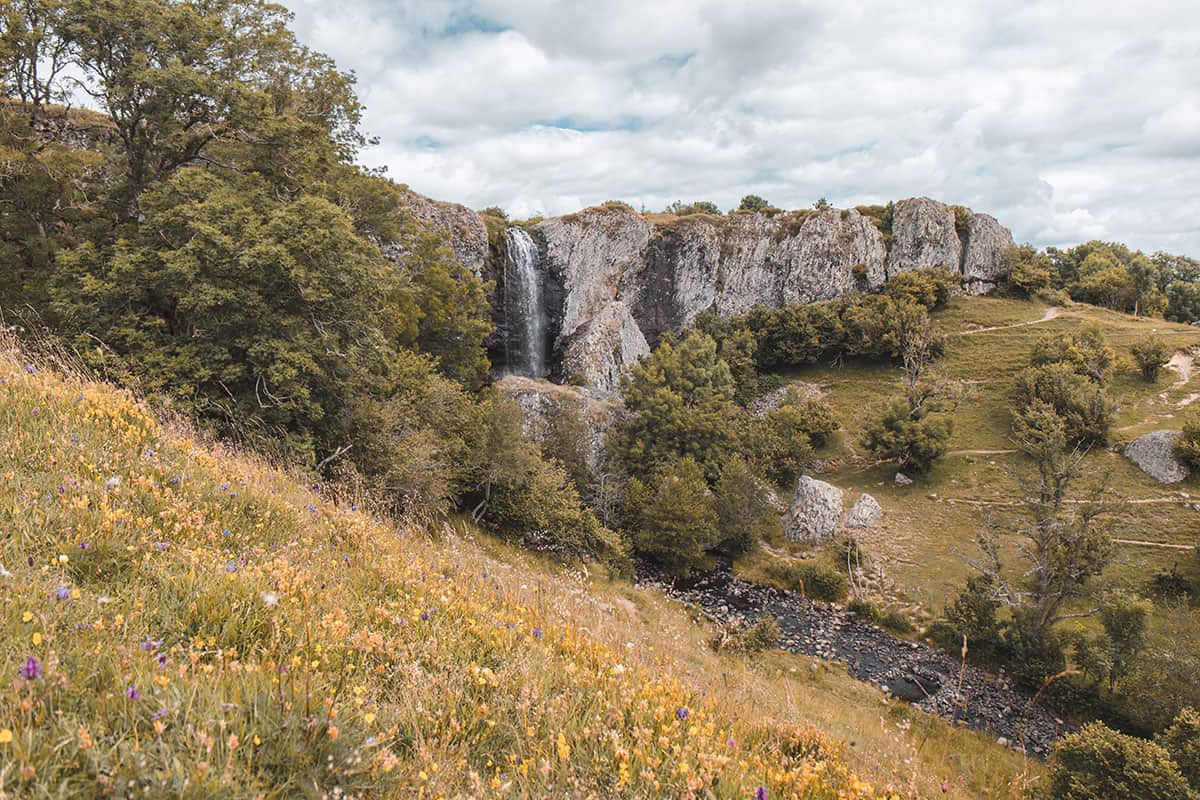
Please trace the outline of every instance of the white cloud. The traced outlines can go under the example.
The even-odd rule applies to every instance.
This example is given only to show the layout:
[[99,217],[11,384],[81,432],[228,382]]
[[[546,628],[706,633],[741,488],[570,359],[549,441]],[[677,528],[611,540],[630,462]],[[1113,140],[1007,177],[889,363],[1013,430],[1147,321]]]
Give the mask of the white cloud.
[[1200,8],[1168,0],[1101,7],[1067,1],[1020,4],[986,0],[909,4],[878,0],[837,5],[805,1],[617,0],[571,3],[533,0],[294,0],[300,38],[358,73],[368,131],[382,140],[361,157],[428,195],[480,207],[499,204],[518,216],[565,212],[609,198],[654,208],[675,200],[710,199],[727,208],[752,191],[779,205],[804,208],[821,195],[843,205],[926,194],[994,214],[1022,240],[1062,246],[1095,237],[1125,241],[1136,247],[1200,253],[1200,97],[1194,85],[1200,70]]

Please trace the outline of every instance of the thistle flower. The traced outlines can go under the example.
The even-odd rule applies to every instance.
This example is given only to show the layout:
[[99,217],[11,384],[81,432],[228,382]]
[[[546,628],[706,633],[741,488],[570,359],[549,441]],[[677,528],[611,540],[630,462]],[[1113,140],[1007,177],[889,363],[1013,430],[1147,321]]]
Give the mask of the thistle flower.
[[41,663],[37,658],[30,656],[26,661],[19,669],[19,674],[25,679],[30,681],[38,679],[43,674],[43,667]]

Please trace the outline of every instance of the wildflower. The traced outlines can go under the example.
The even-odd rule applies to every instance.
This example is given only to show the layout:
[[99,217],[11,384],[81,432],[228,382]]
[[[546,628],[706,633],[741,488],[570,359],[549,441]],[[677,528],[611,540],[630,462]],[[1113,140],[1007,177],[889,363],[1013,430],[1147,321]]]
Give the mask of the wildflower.
[[30,681],[38,679],[43,674],[43,667],[41,663],[37,658],[30,656],[20,668],[18,673],[24,678]]
[[754,800],[768,800],[767,790],[765,786],[760,786],[756,788],[754,795]]
[[164,652],[159,652],[156,657],[157,662],[160,666],[164,666],[167,664],[168,658],[167,654]]
[[169,546],[169,542],[165,541],[155,541],[154,544],[155,548],[160,551],[163,551],[167,550]]
[[237,572],[238,568],[236,561],[230,560],[225,566],[225,572],[231,574]]
[[89,547],[89,543],[86,541],[80,541],[77,545],[77,549],[82,550],[87,550]]
[[105,489],[111,491],[119,488],[121,481],[119,476],[113,475],[105,483]]
[[9,578],[13,576],[13,573],[4,568],[2,564],[0,564],[0,578]]
[[531,635],[536,639],[541,639],[543,635],[541,628],[536,626],[531,630]]
[[679,706],[675,711],[675,716],[681,721],[686,720],[690,716],[690,712],[688,708],[683,706]]
[[59,600],[66,600],[71,598],[71,591],[69,587],[62,585],[58,585],[55,590],[55,597]]
[[149,652],[158,650],[162,643],[161,641],[154,641],[148,637],[138,645],[144,651]]
[[428,621],[430,617],[429,611],[423,611],[419,613],[419,618],[423,621]]
[[0,745],[7,745],[13,741],[13,733],[10,728],[0,729]]
[[131,700],[135,701],[135,702],[141,699],[141,695],[136,685],[130,685],[125,692],[125,696]]
[[69,557],[65,554],[60,554],[57,560],[61,563],[65,564],[69,562]]
[[160,720],[168,715],[169,711],[165,708],[161,708],[152,714],[151,720],[155,722]]
[[278,599],[275,594],[267,592],[262,594],[262,600],[267,607],[273,607],[277,605]]
[[32,364],[25,364],[25,371],[29,374],[36,374],[38,369]]

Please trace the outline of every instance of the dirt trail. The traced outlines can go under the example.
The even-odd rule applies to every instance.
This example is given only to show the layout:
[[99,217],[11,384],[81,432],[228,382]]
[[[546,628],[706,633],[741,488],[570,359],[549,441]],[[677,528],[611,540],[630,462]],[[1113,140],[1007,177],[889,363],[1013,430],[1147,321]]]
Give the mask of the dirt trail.
[[1118,543],[1132,545],[1144,546],[1191,551],[1197,549],[1192,545],[1188,545],[1130,539],[1116,538],[1112,540]]
[[1055,306],[1046,309],[1042,317],[1038,319],[1034,320],[1006,325],[981,328],[965,331],[958,332],[958,335],[972,335],[981,333],[1005,330],[1028,326],[1048,322],[1057,318],[1062,311],[1061,307]]

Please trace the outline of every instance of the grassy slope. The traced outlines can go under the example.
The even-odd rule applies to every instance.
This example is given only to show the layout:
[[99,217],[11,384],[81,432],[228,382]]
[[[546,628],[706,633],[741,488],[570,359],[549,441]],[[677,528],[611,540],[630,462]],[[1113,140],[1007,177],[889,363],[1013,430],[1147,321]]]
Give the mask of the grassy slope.
[[[29,371],[11,349],[0,348],[0,566],[0,768],[0,797],[60,797],[143,792],[153,796],[278,796],[332,792],[374,797],[749,796],[763,784],[773,797],[858,797],[872,794],[862,781],[904,793],[972,797],[1018,796],[1038,769],[969,731],[949,728],[851,679],[840,669],[777,652],[750,660],[716,657],[703,644],[710,631],[652,592],[571,573],[450,526],[401,525],[321,498],[257,459],[198,442],[185,431],[163,426],[127,394],[45,369]],[[14,677],[30,657],[42,667],[37,678]]]
[[[793,378],[822,386],[845,428],[829,451],[840,464],[826,479],[847,489],[871,492],[885,509],[884,525],[863,537],[867,551],[882,557],[889,577],[896,582],[896,599],[929,611],[939,609],[947,594],[960,585],[968,570],[957,554],[970,552],[988,503],[1007,501],[1015,493],[1007,469],[1021,462],[1015,454],[998,452],[1012,449],[1007,398],[1015,373],[1026,365],[1031,348],[1039,337],[1073,330],[1086,321],[1100,321],[1121,361],[1109,383],[1110,392],[1120,403],[1116,437],[1118,443],[1157,428],[1180,428],[1190,394],[1200,392],[1200,374],[1183,383],[1176,372],[1165,369],[1154,386],[1141,381],[1128,352],[1129,344],[1155,331],[1180,351],[1200,344],[1200,330],[1159,320],[1140,319],[1081,304],[1060,309],[1055,320],[964,335],[967,331],[1013,325],[1043,318],[1047,308],[1039,303],[989,298],[957,298],[935,317],[938,328],[950,336],[945,366],[952,376],[970,383],[974,395],[956,411],[952,453],[912,487],[893,486],[894,466],[870,466],[854,443],[868,416],[865,410],[880,399],[899,390],[899,370],[881,365],[821,367],[794,373]],[[1090,476],[1109,471],[1114,489],[1130,500],[1166,500],[1131,504],[1121,520],[1121,537],[1195,546],[1200,517],[1180,491],[1196,493],[1196,479],[1170,488],[1159,485],[1115,452],[1102,451],[1088,455]],[[1123,545],[1107,578],[1140,587],[1152,570],[1194,559],[1188,551]]]

